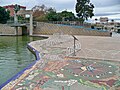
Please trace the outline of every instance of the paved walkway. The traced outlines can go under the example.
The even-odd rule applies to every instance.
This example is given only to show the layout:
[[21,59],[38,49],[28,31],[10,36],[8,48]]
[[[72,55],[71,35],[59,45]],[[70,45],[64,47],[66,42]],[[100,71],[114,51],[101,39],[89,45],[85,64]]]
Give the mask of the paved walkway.
[[119,49],[120,42],[120,38],[109,37],[105,37],[85,36],[75,36],[79,39],[76,42],[76,48],[75,52],[76,56],[73,56],[73,50],[74,52],[73,45],[73,38],[72,36],[64,35],[55,35],[45,40],[35,41],[30,43],[31,46],[40,52],[40,54],[41,60],[40,60],[31,68],[25,71],[24,74],[17,79],[13,81],[12,81],[1,90],[109,90],[115,90],[114,88],[118,89],[119,80],[119,69],[120,63],[119,65],[120,55],[120,47]]
[[120,46],[119,48],[120,42],[120,38],[118,37],[113,36],[115,37],[102,37],[86,36],[87,37],[83,36],[77,36],[77,39],[78,37],[80,44],[81,42],[81,50],[76,54],[78,57],[91,58],[99,59],[104,60],[116,60],[120,61],[120,56],[119,58],[120,54]]

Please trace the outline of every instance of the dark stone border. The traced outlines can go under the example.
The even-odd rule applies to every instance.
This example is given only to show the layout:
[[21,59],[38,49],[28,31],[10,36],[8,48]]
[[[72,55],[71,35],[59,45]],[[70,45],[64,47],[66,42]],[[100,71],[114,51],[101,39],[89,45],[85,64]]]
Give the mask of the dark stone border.
[[36,64],[36,62],[40,60],[39,52],[31,46],[28,44],[27,47],[35,56],[36,58],[37,59],[25,68],[19,72],[11,78],[1,85],[0,86],[0,90],[6,85],[12,81],[13,81],[19,78],[25,71],[29,69],[35,64]]

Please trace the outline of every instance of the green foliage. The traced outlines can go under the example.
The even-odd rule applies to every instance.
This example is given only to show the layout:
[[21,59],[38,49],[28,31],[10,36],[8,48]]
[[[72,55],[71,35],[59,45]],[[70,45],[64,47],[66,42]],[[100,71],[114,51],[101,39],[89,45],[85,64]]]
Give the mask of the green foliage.
[[68,21],[66,20],[71,21],[75,20],[75,18],[74,13],[66,11],[62,11],[61,14],[62,18],[64,18],[64,21]]
[[18,16],[18,20],[23,20],[26,19],[22,16]]
[[50,11],[46,16],[46,18],[50,21],[63,21],[61,20],[66,21],[71,21],[75,20],[75,18],[74,13],[66,11],[63,11],[59,13],[56,13],[56,11]]
[[47,19],[45,15],[44,16],[40,16],[36,18],[35,17],[35,21],[43,22],[47,21]]
[[1,7],[0,8],[0,23],[5,24],[10,17],[9,13],[10,15],[10,11],[6,11],[5,8]]
[[57,13],[54,11],[50,11],[46,16],[47,20],[50,21],[61,21],[62,19],[62,18],[59,13]]
[[36,6],[38,5],[35,6],[32,8],[33,12],[33,16],[35,21],[49,21],[47,20],[52,21],[52,20],[57,21],[59,18],[59,16],[57,16],[56,10],[51,7],[49,8],[44,5]]
[[83,21],[89,19],[87,18],[92,18],[93,15],[94,17],[93,8],[94,10],[94,6],[91,2],[90,4],[90,0],[77,0],[76,7],[75,7],[77,15],[82,22],[85,22]]
[[67,10],[57,13],[55,9],[51,7],[49,8],[44,5],[40,6],[35,6],[32,8],[33,12],[33,14],[34,20],[39,21],[72,21],[76,20],[75,15],[74,17],[74,13],[66,11]]

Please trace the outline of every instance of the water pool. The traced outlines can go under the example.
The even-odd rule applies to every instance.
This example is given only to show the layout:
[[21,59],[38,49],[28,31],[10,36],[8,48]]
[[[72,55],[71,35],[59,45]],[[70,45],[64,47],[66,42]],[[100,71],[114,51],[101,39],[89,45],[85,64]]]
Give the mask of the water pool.
[[22,36],[0,36],[0,85],[9,79],[17,73],[23,69],[35,60],[35,56],[27,49],[27,43],[28,43],[35,40],[39,40],[44,39],[40,37],[36,37]]

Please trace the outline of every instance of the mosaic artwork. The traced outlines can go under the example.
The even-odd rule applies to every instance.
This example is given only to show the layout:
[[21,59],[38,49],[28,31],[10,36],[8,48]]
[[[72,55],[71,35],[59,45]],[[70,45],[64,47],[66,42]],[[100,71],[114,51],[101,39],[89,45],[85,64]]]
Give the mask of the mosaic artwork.
[[107,90],[113,86],[114,86],[114,84],[118,82],[118,74],[117,74],[119,71],[118,63],[108,62],[110,63],[103,61],[102,62],[95,60],[89,60],[79,59],[75,59],[75,60],[57,61],[52,61],[48,62],[42,67],[41,68],[42,64],[36,66],[36,68],[29,73],[29,75],[22,80],[11,89],[14,90],[80,90],[80,88],[84,88],[81,90]]
[[116,67],[112,65],[106,63],[100,62],[87,61],[75,60],[71,60],[73,61],[69,61],[69,65],[68,65],[65,67],[64,68],[65,72],[71,73],[75,76],[79,76],[79,77],[92,80],[97,79],[101,79],[110,77],[114,75],[115,73]]
[[[15,80],[11,81],[3,90],[120,90],[120,64],[119,60],[112,58],[112,60],[104,57],[98,58],[96,57],[101,54],[98,54],[96,55],[95,51],[94,54],[96,58],[83,57],[83,58],[78,56],[84,54],[78,51],[82,51],[86,50],[81,49],[81,44],[78,43],[80,42],[76,42],[76,49],[74,50],[73,46],[71,46],[73,41],[71,41],[71,39],[66,37],[66,39],[62,39],[62,37],[57,40],[49,40],[45,43],[40,42],[32,43],[32,44],[36,46],[38,51],[38,55],[40,56],[40,61],[39,58],[35,65],[24,72],[20,77]],[[84,53],[85,55],[86,57],[88,52],[87,50],[87,53]],[[76,56],[75,53],[73,56],[74,51],[76,52]],[[100,51],[101,53],[106,55],[106,54]],[[110,54],[108,54],[108,57],[110,57]],[[34,48],[33,51],[35,51]]]

